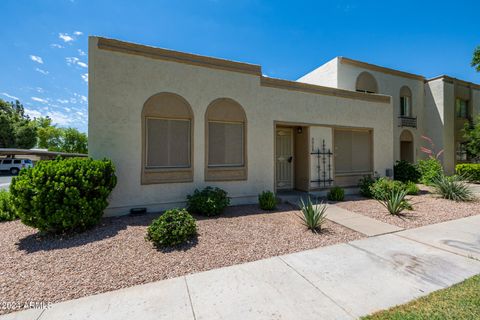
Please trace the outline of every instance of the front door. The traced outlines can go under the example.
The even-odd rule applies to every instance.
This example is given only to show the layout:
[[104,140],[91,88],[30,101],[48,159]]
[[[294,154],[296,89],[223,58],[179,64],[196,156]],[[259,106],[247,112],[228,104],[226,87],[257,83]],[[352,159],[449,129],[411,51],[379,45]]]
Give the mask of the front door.
[[276,183],[277,189],[293,189],[293,132],[291,128],[277,128],[276,131]]

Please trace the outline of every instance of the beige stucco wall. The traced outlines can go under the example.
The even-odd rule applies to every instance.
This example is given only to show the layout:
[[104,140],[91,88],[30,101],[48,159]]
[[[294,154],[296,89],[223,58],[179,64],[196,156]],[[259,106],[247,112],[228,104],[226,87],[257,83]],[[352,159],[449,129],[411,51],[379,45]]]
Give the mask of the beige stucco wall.
[[[95,158],[111,158],[117,167],[118,184],[112,194],[107,214],[125,214],[132,207],[146,207],[150,210],[158,210],[182,205],[186,195],[195,189],[209,185],[218,186],[226,190],[232,198],[232,204],[256,202],[258,192],[274,189],[274,122],[279,121],[312,124],[373,128],[374,134],[374,169],[381,174],[388,168],[392,168],[393,156],[392,143],[392,107],[390,103],[375,102],[261,86],[259,76],[143,57],[136,55],[100,50],[96,46],[97,38],[92,37],[89,42],[89,154]],[[180,95],[188,101],[194,112],[194,127],[193,156],[194,178],[193,183],[180,183],[140,185],[141,161],[141,113],[144,102],[151,96],[160,92],[172,92]],[[247,116],[248,176],[246,181],[213,182],[205,183],[204,178],[205,154],[205,134],[204,117],[207,106],[214,100],[221,97],[232,98],[243,106]]]
[[[408,78],[387,73],[373,70],[339,62],[338,71],[338,88],[355,91],[356,81],[359,74],[365,71],[370,73],[376,79],[378,87],[379,93],[391,96],[393,103],[393,111],[391,115],[393,123],[393,137],[392,142],[394,146],[394,157],[395,161],[400,159],[400,136],[404,129],[411,132],[414,138],[414,162],[419,156],[421,144],[420,137],[423,131],[424,115],[424,84],[422,80]],[[398,127],[399,122],[398,117],[400,114],[400,91],[403,86],[407,86],[411,90],[412,96],[412,115],[417,117],[417,128]]]
[[338,58],[335,58],[317,68],[311,72],[301,77],[296,81],[307,83],[336,88],[338,87],[337,78],[338,70]]

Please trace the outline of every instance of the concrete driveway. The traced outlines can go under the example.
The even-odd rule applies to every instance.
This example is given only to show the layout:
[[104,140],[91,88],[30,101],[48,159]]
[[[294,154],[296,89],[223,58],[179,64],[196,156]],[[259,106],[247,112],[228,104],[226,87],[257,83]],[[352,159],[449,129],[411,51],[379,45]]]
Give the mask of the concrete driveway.
[[412,300],[436,290],[448,287],[480,272],[480,215],[414,229],[373,237],[351,242],[208,271],[91,296],[56,304],[45,310],[30,310],[6,315],[0,319],[103,319],[186,319],[191,320],[242,319],[353,319]]
[[7,175],[7,174],[0,173],[0,190],[3,189],[4,189],[8,190],[12,177],[11,175]]

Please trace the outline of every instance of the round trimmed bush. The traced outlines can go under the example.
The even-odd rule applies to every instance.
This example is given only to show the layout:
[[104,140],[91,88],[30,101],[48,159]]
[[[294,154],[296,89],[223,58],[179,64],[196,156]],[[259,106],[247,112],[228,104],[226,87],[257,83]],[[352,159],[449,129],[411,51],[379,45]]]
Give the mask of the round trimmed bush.
[[264,191],[258,196],[259,204],[260,208],[263,210],[273,210],[275,209],[277,204],[277,200],[275,195],[273,192],[269,191]]
[[19,217],[24,224],[38,229],[43,232],[56,233],[81,232],[95,225],[99,222],[108,203],[107,198],[117,183],[114,166],[110,160],[97,160],[82,158],[76,158],[64,159],[58,158],[51,161],[41,161],[33,168],[21,171],[18,176],[13,178],[10,188],[13,204]]
[[230,204],[230,200],[227,195],[227,192],[217,187],[213,188],[209,186],[200,191],[201,190],[196,189],[193,194],[187,196],[187,210],[190,212],[199,214],[207,216],[212,216],[219,215]]
[[188,241],[190,239],[196,235],[196,220],[184,209],[172,209],[164,212],[159,218],[155,219],[147,229],[147,239],[153,242],[156,246],[163,247],[178,245]]
[[16,219],[17,217],[13,206],[11,197],[10,193],[6,190],[0,190],[0,221],[11,221]]

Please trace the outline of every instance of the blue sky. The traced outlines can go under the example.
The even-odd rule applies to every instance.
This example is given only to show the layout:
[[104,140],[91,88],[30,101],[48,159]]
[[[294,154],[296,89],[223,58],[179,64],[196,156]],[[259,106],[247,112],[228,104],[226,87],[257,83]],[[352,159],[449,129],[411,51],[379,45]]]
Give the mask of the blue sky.
[[473,49],[480,44],[480,1],[284,1],[222,0],[198,1],[44,0],[1,0],[0,7],[3,17],[0,32],[0,98],[8,100],[19,98],[31,116],[48,115],[59,125],[75,127],[83,131],[87,131],[88,93],[88,35],[97,35],[176,50],[258,64],[262,65],[263,73],[272,77],[294,80],[336,56],[344,56],[429,77],[445,74],[480,84],[480,75],[469,66]]

